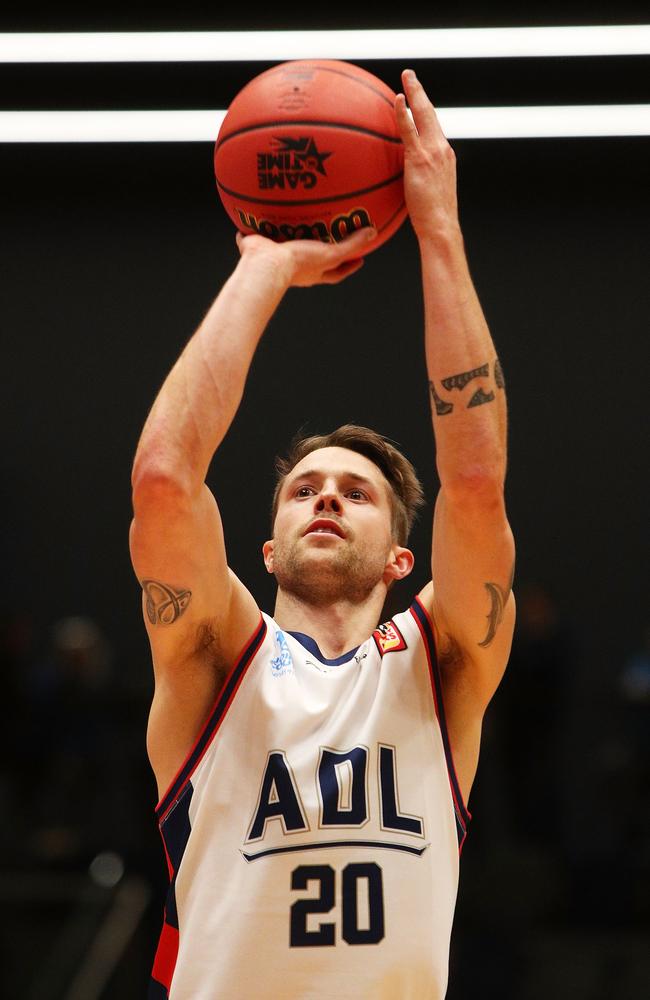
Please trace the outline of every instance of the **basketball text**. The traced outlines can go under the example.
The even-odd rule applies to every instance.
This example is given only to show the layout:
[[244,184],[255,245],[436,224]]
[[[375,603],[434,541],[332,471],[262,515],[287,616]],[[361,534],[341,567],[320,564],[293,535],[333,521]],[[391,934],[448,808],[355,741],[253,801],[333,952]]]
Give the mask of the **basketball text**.
[[366,228],[375,225],[366,209],[359,207],[346,214],[337,215],[329,223],[319,220],[296,224],[286,223],[277,224],[265,219],[259,219],[251,212],[247,212],[239,208],[236,209],[242,228],[269,238],[277,242],[299,239],[312,239],[324,242],[341,242],[345,237],[362,228]]

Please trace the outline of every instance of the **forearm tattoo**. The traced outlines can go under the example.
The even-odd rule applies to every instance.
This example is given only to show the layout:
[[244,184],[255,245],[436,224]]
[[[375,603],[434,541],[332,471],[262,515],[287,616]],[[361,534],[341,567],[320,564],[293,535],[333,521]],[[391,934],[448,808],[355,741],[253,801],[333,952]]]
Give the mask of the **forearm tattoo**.
[[432,404],[435,408],[435,411],[438,416],[442,416],[452,412],[454,407],[448,402],[440,398],[436,391],[433,381],[430,380],[428,384],[431,397]]
[[478,645],[485,648],[490,645],[496,634],[498,627],[502,621],[506,606],[512,587],[514,580],[514,564],[507,589],[505,589],[495,582],[486,582],[484,585],[487,590],[490,597],[490,610],[487,616],[488,620],[488,628],[486,636]]
[[[475,368],[440,379],[441,387],[449,392],[455,390],[461,391],[473,380],[477,378],[490,378],[490,364],[487,362]],[[440,397],[433,381],[429,380],[429,389],[432,402],[436,415],[441,416],[447,415],[453,411],[454,405],[447,400]],[[480,386],[473,394],[466,404],[466,409],[473,408],[493,401],[496,397],[495,392],[490,388]],[[505,389],[505,382],[501,365],[496,357],[493,370],[494,384],[497,389]]]
[[145,595],[146,610],[147,616],[152,625],[170,625],[180,618],[188,607],[192,595],[190,590],[176,588],[162,582],[149,579],[140,581]]
[[495,398],[495,394],[491,390],[486,393],[482,388],[478,388],[473,395],[467,405],[467,408],[475,407],[493,401]]
[[441,380],[443,387],[448,390],[456,389],[461,390],[473,379],[480,376],[488,377],[489,373],[489,366],[487,363],[477,368],[445,378]]

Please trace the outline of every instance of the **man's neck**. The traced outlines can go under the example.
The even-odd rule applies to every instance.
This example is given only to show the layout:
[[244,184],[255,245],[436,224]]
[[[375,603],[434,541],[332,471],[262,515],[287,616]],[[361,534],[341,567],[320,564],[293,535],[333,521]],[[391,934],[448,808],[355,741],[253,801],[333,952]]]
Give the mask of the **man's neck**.
[[273,618],[284,631],[300,632],[313,638],[326,659],[333,659],[358,646],[368,638],[377,626],[386,594],[380,591],[374,592],[363,603],[352,603],[343,599],[324,606],[315,606],[304,602],[292,594],[278,590]]

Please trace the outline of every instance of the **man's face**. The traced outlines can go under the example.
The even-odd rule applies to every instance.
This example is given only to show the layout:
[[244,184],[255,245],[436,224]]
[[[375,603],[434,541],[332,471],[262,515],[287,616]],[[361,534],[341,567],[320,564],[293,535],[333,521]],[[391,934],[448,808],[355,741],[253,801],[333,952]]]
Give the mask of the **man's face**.
[[403,551],[392,540],[390,486],[377,466],[364,456],[345,448],[329,447],[316,450],[300,461],[286,478],[280,492],[273,540],[264,544],[266,568],[275,575],[280,588],[314,604],[326,604],[338,599],[347,599],[355,603],[366,599],[377,586],[394,578],[390,570],[396,550]]

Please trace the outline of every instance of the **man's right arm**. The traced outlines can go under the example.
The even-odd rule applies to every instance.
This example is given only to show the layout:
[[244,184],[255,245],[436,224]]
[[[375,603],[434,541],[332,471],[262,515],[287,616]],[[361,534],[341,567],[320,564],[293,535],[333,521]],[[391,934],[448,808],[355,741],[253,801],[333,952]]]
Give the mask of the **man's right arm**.
[[164,791],[196,739],[229,669],[259,621],[260,613],[255,600],[228,567],[218,506],[205,481],[213,455],[227,432],[239,406],[255,349],[270,319],[289,287],[338,282],[358,268],[357,260],[372,233],[361,232],[336,246],[301,241],[279,245],[258,236],[238,237],[241,259],[165,380],[147,418],[137,448],[132,473],[134,516],[129,534],[133,568],[143,588],[143,614],[154,660],[155,690],[148,731],[148,751],[160,792]]

